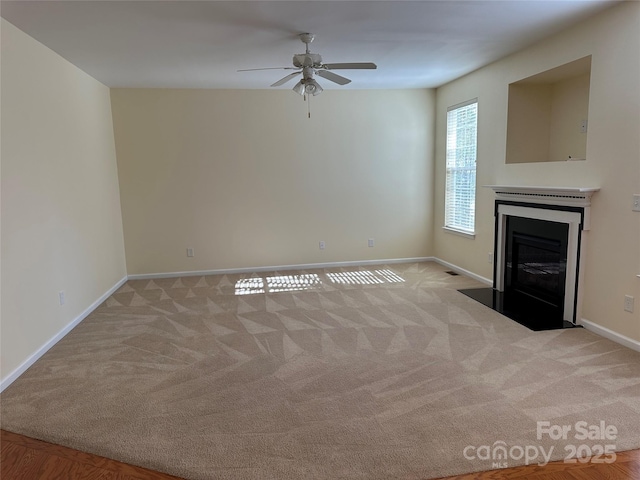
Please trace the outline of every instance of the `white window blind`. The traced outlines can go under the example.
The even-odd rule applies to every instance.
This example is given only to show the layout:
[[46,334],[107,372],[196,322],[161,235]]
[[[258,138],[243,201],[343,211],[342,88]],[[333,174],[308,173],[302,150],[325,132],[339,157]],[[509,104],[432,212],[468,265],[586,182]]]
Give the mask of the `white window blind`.
[[475,229],[475,197],[476,175],[477,133],[477,99],[469,102],[449,108],[447,114],[446,169],[445,218],[445,227],[467,233],[473,234]]

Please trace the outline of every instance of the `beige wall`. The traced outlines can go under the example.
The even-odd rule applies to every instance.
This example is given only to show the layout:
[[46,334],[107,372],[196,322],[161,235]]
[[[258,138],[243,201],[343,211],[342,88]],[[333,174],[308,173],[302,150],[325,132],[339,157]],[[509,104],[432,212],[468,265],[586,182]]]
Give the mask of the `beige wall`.
[[[140,274],[424,256],[431,254],[434,90],[362,91],[327,91],[312,100],[312,116],[308,120],[305,102],[289,90],[200,90],[112,89],[112,97],[128,274]],[[195,249],[194,258],[186,258],[187,246]],[[375,248],[367,248],[367,238],[375,238]],[[327,249],[319,251],[318,241],[325,240]]]
[[[437,92],[435,206],[434,248],[437,256],[485,277],[491,277],[492,272],[486,256],[493,250],[493,192],[481,185],[502,184],[602,187],[593,198],[592,215],[592,229],[587,235],[586,274],[583,318],[640,341],[640,280],[636,276],[640,271],[640,214],[631,211],[632,193],[640,193],[640,77],[640,2],[626,2],[594,18],[559,35],[439,88]],[[558,162],[505,165],[505,138],[508,84],[592,53],[587,160],[583,162]],[[475,97],[479,100],[478,188],[476,200],[477,234],[474,240],[448,234],[440,228],[443,224],[445,115],[447,107]],[[623,312],[623,298],[625,294],[636,297],[636,313]]]
[[508,96],[507,132],[506,163],[513,163],[545,162],[549,160],[550,141],[551,89],[547,84],[516,84],[509,85]]
[[572,159],[586,159],[586,151],[587,133],[581,133],[581,124],[582,120],[588,119],[588,105],[590,81],[590,75],[586,74],[554,83],[551,87],[551,110],[549,126],[550,141],[549,154],[549,161],[566,161],[570,155]]
[[[1,176],[1,276],[2,288],[1,311],[1,374],[4,379],[87,308],[126,274],[109,89],[96,81],[6,21],[2,20],[1,85],[2,105]],[[66,291],[66,305],[59,306],[58,291]]]

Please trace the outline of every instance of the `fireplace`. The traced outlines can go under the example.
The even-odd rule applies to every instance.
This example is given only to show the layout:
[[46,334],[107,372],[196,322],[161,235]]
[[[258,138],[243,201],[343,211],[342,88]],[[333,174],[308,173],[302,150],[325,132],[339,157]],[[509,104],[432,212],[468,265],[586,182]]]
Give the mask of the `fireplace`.
[[590,229],[590,197],[598,188],[563,188],[491,186],[496,193],[495,208],[494,279],[492,289],[471,289],[463,292],[535,331],[576,326],[580,318],[581,308],[581,285],[580,278],[584,271],[580,254],[585,249],[586,237],[582,233]]
[[508,217],[507,222],[505,275],[505,291],[528,295],[559,308],[563,305],[566,273],[568,228],[567,224],[517,217]]

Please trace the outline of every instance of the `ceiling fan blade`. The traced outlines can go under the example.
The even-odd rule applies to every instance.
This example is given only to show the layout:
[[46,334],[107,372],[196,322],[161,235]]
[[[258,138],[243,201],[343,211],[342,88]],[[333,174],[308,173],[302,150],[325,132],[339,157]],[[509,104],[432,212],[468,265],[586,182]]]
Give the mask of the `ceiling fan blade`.
[[245,69],[237,70],[237,72],[253,71],[270,70],[275,70],[273,69],[280,70],[298,70],[298,68],[296,67],[269,67],[267,68],[263,68]]
[[290,74],[284,77],[271,85],[271,87],[276,87],[282,85],[292,79],[296,76],[302,73],[302,71],[298,71]]
[[318,70],[317,73],[320,76],[324,78],[340,85],[345,85],[351,82],[351,80],[326,70]]
[[343,69],[377,69],[377,65],[375,63],[367,62],[361,62],[357,63],[335,63],[323,64],[323,68],[328,70]]

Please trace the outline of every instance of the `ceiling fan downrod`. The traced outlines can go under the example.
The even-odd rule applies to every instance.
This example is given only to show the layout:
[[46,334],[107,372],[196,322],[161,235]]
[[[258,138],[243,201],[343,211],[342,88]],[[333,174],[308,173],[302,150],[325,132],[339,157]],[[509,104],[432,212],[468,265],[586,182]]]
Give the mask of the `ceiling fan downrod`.
[[310,53],[309,47],[310,43],[312,43],[315,38],[315,35],[310,33],[303,33],[299,34],[300,39],[306,46],[306,54]]

